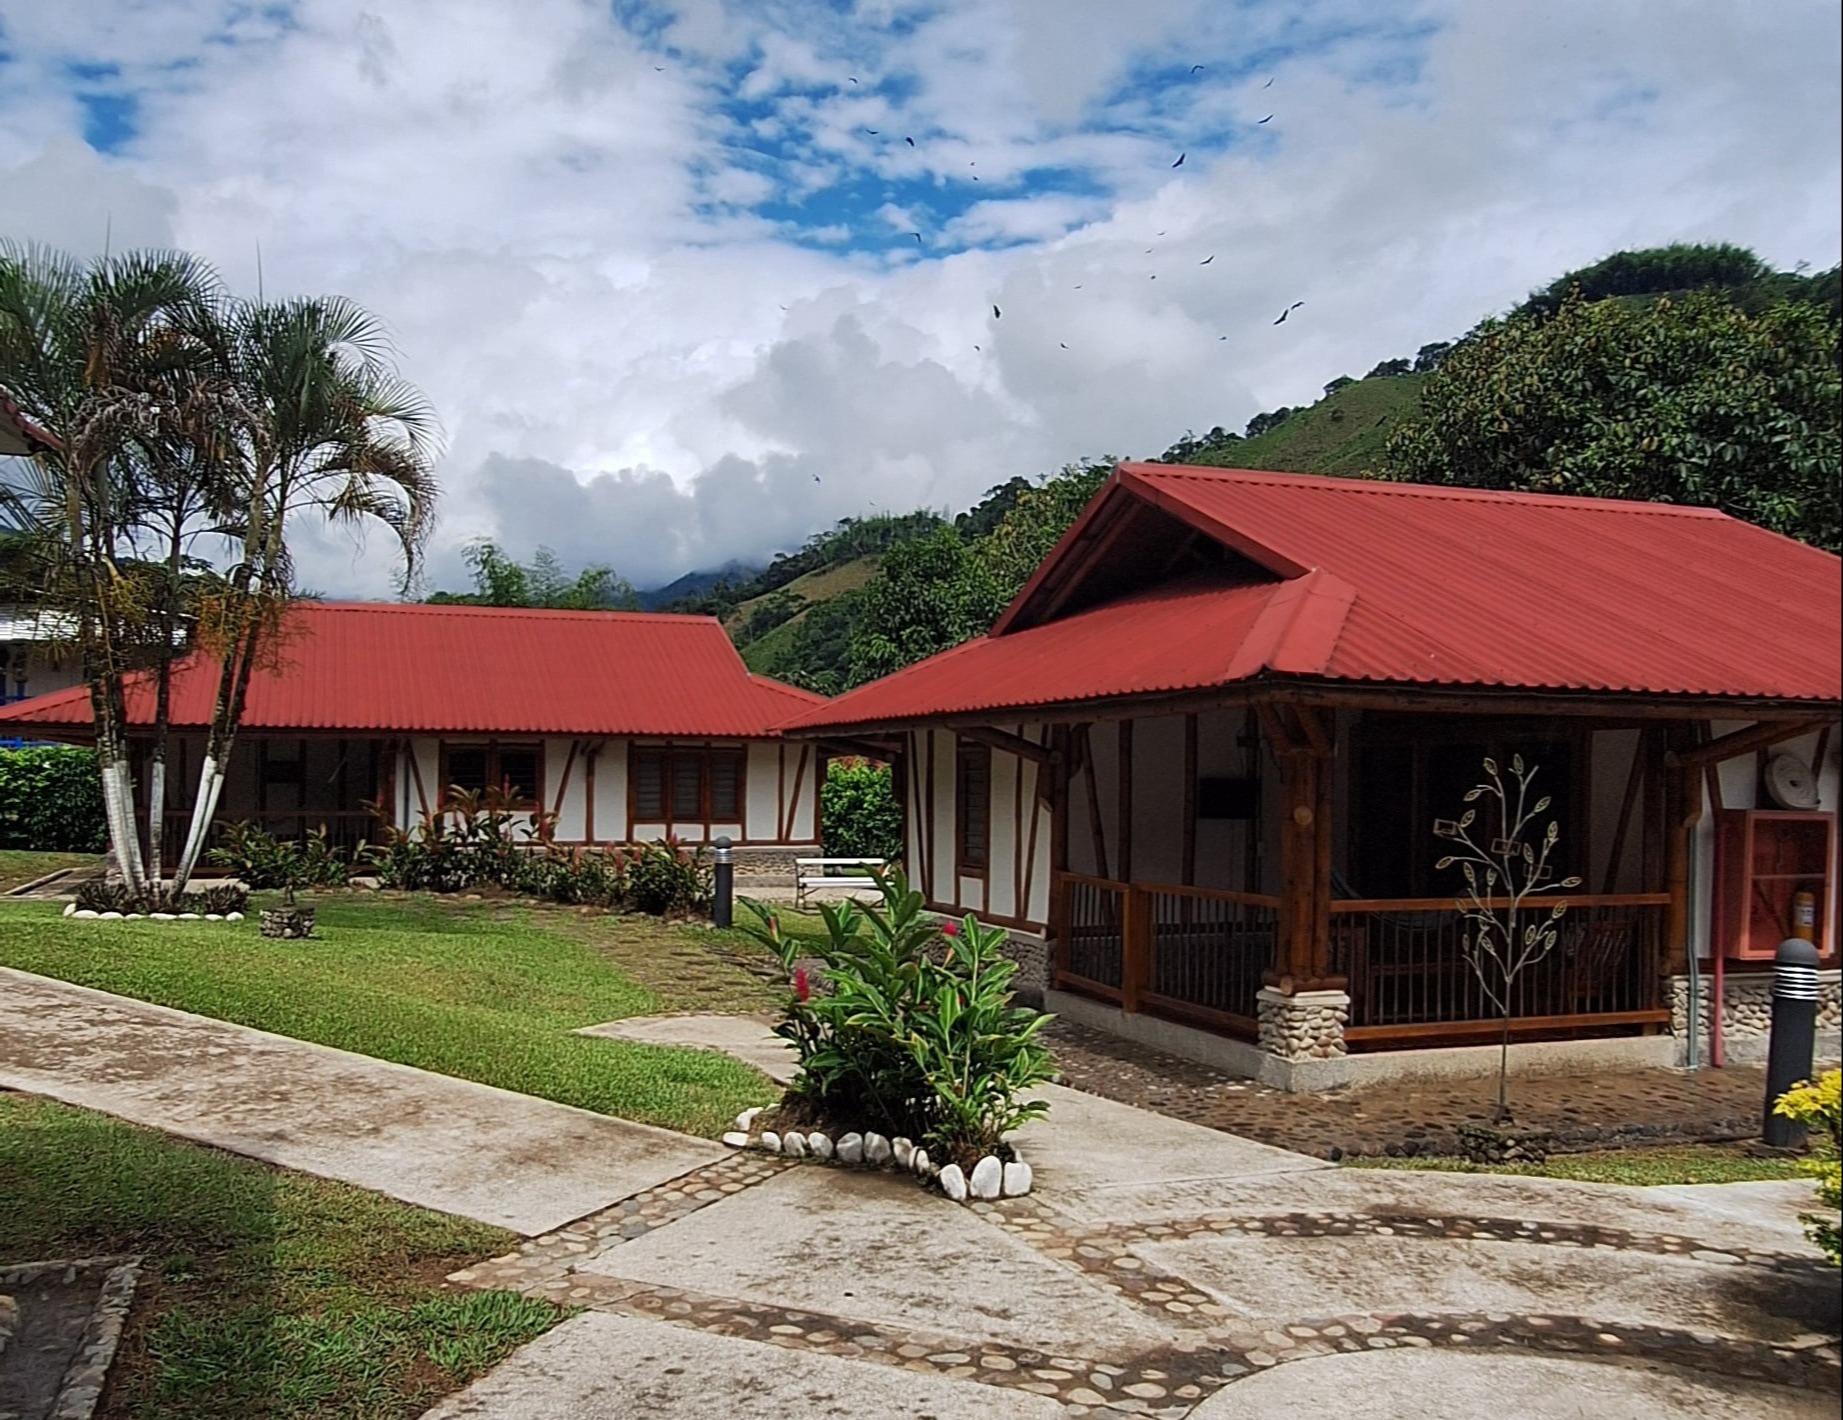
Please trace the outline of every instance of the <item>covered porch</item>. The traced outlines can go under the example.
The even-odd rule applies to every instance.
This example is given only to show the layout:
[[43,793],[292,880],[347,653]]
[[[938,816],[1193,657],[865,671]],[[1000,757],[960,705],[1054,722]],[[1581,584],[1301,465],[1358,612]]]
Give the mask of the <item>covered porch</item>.
[[1165,1023],[1251,1045],[1269,1062],[1305,1063],[1392,1051],[1487,1044],[1498,1039],[1503,1019],[1467,959],[1457,870],[1435,868],[1445,848],[1432,831],[1435,818],[1457,818],[1487,755],[1531,762],[1561,835],[1553,880],[1579,875],[1553,951],[1518,976],[1510,991],[1512,1039],[1532,1043],[1652,1037],[1670,1032],[1673,983],[1687,970],[1692,928],[1707,953],[1715,834],[1708,808],[1722,806],[1724,764],[1732,781],[1726,802],[1751,804],[1758,753],[1820,728],[1808,718],[1729,723],[1633,712],[1538,713],[1508,697],[1455,701],[1370,697],[1340,703],[1276,697],[1041,728],[1048,746],[1052,860],[1047,906],[1048,988],[1078,1015],[1083,1001],[1119,1012],[1112,1024]]

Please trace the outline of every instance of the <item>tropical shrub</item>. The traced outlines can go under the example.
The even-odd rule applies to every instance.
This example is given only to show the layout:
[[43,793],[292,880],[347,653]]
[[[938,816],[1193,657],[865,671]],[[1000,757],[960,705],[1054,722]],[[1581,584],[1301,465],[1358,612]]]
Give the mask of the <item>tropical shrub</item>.
[[1818,1203],[1827,1211],[1827,1217],[1814,1214],[1802,1215],[1808,1234],[1833,1266],[1843,1266],[1843,1153],[1843,1071],[1830,1070],[1815,1083],[1806,1083],[1780,1097],[1774,1112],[1803,1123],[1810,1132],[1813,1157],[1801,1161],[1800,1170],[1817,1179]]
[[634,910],[660,916],[708,909],[713,897],[712,874],[701,849],[687,850],[673,838],[634,845],[618,851],[624,856],[625,904]]
[[349,870],[348,858],[331,842],[324,824],[300,840],[282,839],[249,822],[232,822],[222,827],[218,844],[207,853],[209,863],[224,869],[252,889],[296,889],[339,886],[347,881]]
[[483,885],[517,888],[525,854],[532,845],[548,842],[554,818],[540,811],[526,808],[500,787],[471,791],[453,787],[437,809],[423,811],[413,829],[385,822],[381,811],[373,807],[381,822],[380,843],[366,852],[365,858],[384,886],[411,890],[462,891]]
[[222,884],[183,893],[177,901],[139,889],[118,880],[93,879],[79,885],[74,896],[77,910],[144,914],[155,912],[227,915],[247,911],[249,891],[240,884]]
[[99,775],[94,752],[67,746],[42,746],[0,750],[0,849],[76,852],[102,852],[107,838]]
[[821,788],[820,805],[824,856],[872,858],[897,861],[902,855],[903,827],[901,812],[895,796],[891,768],[863,760],[840,760],[831,762]]
[[[924,899],[899,871],[878,877],[882,904],[860,908],[855,902],[821,907],[828,938],[821,944],[782,936],[777,918],[759,903],[747,903],[761,923],[750,931],[777,953],[794,982],[776,1033],[793,1043],[801,1066],[788,1096],[840,1128],[872,1129],[924,1142],[933,1158],[969,1167],[985,1154],[1010,1155],[1004,1136],[1047,1108],[1021,1097],[1052,1074],[1049,1053],[1037,1037],[1050,1016],[1011,1003],[1016,964],[1005,953],[1006,933],[968,918],[942,924],[924,915]],[[823,965],[823,982],[813,983],[800,963],[816,950]]]

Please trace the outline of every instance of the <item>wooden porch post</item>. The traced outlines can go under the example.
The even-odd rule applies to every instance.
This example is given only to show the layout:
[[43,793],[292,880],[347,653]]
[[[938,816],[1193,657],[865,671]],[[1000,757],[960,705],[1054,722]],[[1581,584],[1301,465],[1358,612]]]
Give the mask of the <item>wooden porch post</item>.
[[1274,967],[1266,976],[1267,984],[1289,994],[1332,986],[1330,958],[1331,839],[1333,763],[1330,737],[1310,707],[1291,707],[1297,719],[1296,731],[1278,707],[1259,706],[1262,728],[1276,750],[1285,794],[1281,833],[1281,891],[1280,928]]
[[[1694,830],[1701,817],[1700,780],[1694,767],[1677,763],[1674,753],[1667,753],[1664,761],[1663,806],[1665,849],[1665,889],[1670,896],[1660,959],[1656,964],[1657,990],[1662,993],[1666,977],[1688,971],[1690,905],[1688,897],[1689,864]],[[1667,732],[1668,751],[1680,752],[1690,745],[1692,730],[1690,725],[1672,725]]]

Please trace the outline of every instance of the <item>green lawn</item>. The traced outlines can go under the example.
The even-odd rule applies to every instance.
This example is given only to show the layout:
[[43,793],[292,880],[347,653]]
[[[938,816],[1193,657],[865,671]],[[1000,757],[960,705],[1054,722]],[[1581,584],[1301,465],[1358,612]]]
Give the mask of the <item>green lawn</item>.
[[1554,1155],[1543,1165],[1514,1164],[1481,1165],[1454,1158],[1427,1157],[1346,1159],[1344,1166],[1358,1168],[1509,1174],[1596,1183],[1649,1186],[1793,1179],[1801,1177],[1793,1159],[1753,1156],[1740,1146],[1708,1145],[1679,1145]]
[[0,851],[0,893],[6,892],[42,877],[58,869],[95,866],[100,860],[97,855],[8,849]]
[[294,1174],[48,1101],[0,1093],[0,1199],[5,1199],[0,1263],[116,1253],[142,1253],[147,1260],[99,1417],[175,1420],[349,1417],[353,1420],[407,1420],[551,1326],[563,1314],[552,1305],[506,1292],[463,1292],[443,1285],[446,1273],[513,1247],[516,1237],[491,1227],[408,1206],[355,1188]]
[[732,1009],[770,999],[745,973],[711,956],[703,974],[676,977],[664,996],[635,980],[624,959],[641,971],[698,956],[700,929],[644,920],[583,918],[566,909],[341,893],[319,899],[319,936],[299,943],[261,938],[254,919],[238,924],[73,921],[49,903],[0,903],[0,964],[589,1109],[709,1136],[721,1131],[741,1108],[766,1101],[769,1087],[753,1069],[716,1054],[576,1036],[574,1027],[668,1009]]

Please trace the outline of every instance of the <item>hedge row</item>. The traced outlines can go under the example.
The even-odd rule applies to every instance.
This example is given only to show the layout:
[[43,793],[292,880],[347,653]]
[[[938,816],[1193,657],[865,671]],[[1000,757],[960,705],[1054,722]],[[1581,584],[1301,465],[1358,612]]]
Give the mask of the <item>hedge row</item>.
[[0,750],[0,849],[78,852],[102,852],[106,845],[106,827],[96,759],[92,752],[71,747],[49,746]]

